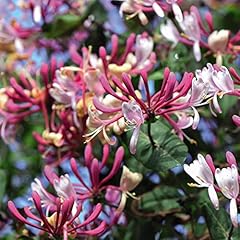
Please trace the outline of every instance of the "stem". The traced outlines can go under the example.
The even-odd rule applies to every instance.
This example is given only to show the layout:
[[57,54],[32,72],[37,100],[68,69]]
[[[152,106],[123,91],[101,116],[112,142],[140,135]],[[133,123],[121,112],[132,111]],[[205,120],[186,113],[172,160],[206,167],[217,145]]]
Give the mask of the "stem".
[[148,121],[148,136],[152,146],[155,147],[155,144],[151,134],[151,123],[152,122]]

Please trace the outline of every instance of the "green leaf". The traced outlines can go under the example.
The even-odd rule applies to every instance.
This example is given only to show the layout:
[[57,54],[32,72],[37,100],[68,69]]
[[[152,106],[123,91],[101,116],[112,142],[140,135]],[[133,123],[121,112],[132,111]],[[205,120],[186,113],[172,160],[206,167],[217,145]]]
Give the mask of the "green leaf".
[[[148,125],[144,124],[141,129],[139,136],[135,158],[145,166],[145,167],[155,171],[166,171],[172,168],[183,164],[187,154],[187,146],[172,132],[172,128],[165,122],[161,120],[157,120],[157,121],[151,124],[151,135],[156,145],[152,146],[150,139],[148,135]],[[127,136],[130,140],[132,134],[128,132]]]
[[156,71],[152,73],[148,76],[148,80],[149,79],[156,81],[163,80],[164,74],[163,76],[163,71]]
[[237,102],[238,101],[237,97],[233,96],[226,95],[221,99],[220,100],[220,104],[222,111],[222,117],[226,117],[228,113]]
[[181,207],[177,201],[181,198],[181,196],[177,189],[177,188],[162,185],[155,188],[151,191],[144,194],[141,198],[139,202],[139,209],[149,212],[158,212],[163,214],[170,211],[171,210],[176,209]]
[[82,26],[84,22],[90,15],[94,16],[95,22],[101,26],[101,25],[106,19],[105,9],[103,7],[98,1],[95,0],[90,3],[88,7],[84,12],[83,14],[77,15],[73,14],[57,15],[52,22],[49,23],[44,25],[42,29],[45,36],[45,37],[50,38],[56,38],[61,37],[65,35],[69,35],[71,33],[76,29]]
[[43,32],[46,38],[56,38],[61,36],[67,33],[71,32],[79,26],[83,20],[81,16],[79,16],[72,14],[65,14],[67,15],[56,16],[56,18],[51,23],[43,25]]
[[206,203],[206,201],[203,205],[204,214],[208,228],[211,238],[212,239],[229,239],[229,235],[231,227],[230,218],[225,209],[221,208],[219,210],[215,210],[211,203]]
[[1,181],[0,188],[0,204],[2,201],[3,197],[5,193],[6,187],[6,172],[4,170],[0,169],[0,183]]

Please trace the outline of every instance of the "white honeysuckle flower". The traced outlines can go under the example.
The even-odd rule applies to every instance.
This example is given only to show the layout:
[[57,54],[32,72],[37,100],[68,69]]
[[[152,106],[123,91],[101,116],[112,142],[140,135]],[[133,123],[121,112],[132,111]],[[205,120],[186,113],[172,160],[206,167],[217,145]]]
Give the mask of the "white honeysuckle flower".
[[221,66],[222,64],[222,56],[225,52],[229,41],[230,32],[231,31],[222,29],[223,30],[218,31],[216,30],[211,33],[208,38],[208,43],[209,47],[216,55],[216,61],[217,65]]
[[218,167],[215,172],[215,178],[220,189],[223,194],[226,198],[230,199],[230,214],[231,220],[234,226],[237,227],[238,225],[238,219],[237,214],[238,216],[237,206],[237,202],[236,200],[239,194],[239,176],[237,167],[233,164],[229,167],[220,169]]
[[[189,98],[187,99],[195,106],[199,106],[204,105],[209,103],[208,99],[212,99],[212,104],[214,108],[217,112],[221,113],[221,109],[218,103],[218,97],[222,97],[223,95],[234,91],[234,83],[232,78],[228,70],[224,65],[219,68],[215,68],[212,64],[208,63],[207,62],[207,66],[200,70],[201,69],[195,70],[195,77],[192,82],[192,87],[188,94]],[[212,108],[213,115],[215,114]]]
[[168,41],[173,42],[173,46],[176,46],[179,41],[180,35],[178,31],[173,22],[169,19],[168,19],[166,23],[167,24],[161,24],[160,27],[160,31],[161,33]]
[[31,186],[32,192],[38,192],[36,193],[40,196],[41,200],[42,207],[50,206],[54,204],[54,198],[51,194],[46,191],[41,182],[37,177],[36,179],[35,177],[34,182],[31,183]]
[[227,44],[229,40],[230,31],[222,29],[223,30],[218,31],[216,30],[211,33],[208,38],[208,43],[209,47],[212,51],[216,53],[219,52],[224,53],[225,49],[226,51]]
[[190,177],[194,179],[197,184],[193,183],[189,184],[189,186],[196,187],[207,187],[208,189],[208,194],[211,201],[216,209],[220,208],[219,207],[219,202],[218,197],[216,191],[214,187],[214,177],[210,167],[209,166],[204,157],[200,154],[197,155],[198,159],[194,160],[190,165],[184,164],[183,166],[184,170]]
[[179,24],[184,33],[186,34],[187,38],[193,41],[193,50],[196,61],[200,61],[201,59],[201,55],[200,44],[199,44],[201,39],[200,28],[198,23],[197,18],[194,12],[190,12],[190,14],[189,14],[186,12],[183,19]]
[[61,175],[59,179],[54,179],[53,186],[58,196],[64,199],[69,198],[71,196],[75,197],[76,195],[76,193],[73,187],[72,183],[68,174],[64,174],[66,175]]
[[125,192],[129,192],[131,191],[142,181],[143,175],[140,173],[130,171],[126,166],[123,166],[123,170],[120,181],[120,186],[121,190]]
[[136,40],[135,54],[138,67],[139,68],[144,68],[144,66],[146,62],[151,54],[153,50],[153,45],[154,45],[152,37],[149,36],[144,34],[140,34],[142,35],[137,35]]
[[232,78],[228,70],[225,66],[221,66],[218,72],[216,69],[212,74],[213,81],[214,83],[221,92],[226,93],[230,92],[234,90],[234,83]]
[[137,199],[134,194],[131,194],[130,191],[131,191],[142,181],[143,175],[140,173],[130,171],[124,164],[120,182],[120,189],[122,190],[122,194],[120,202],[117,210],[118,214],[122,213],[125,207],[127,199],[127,196],[129,196],[135,199]]
[[[74,197],[75,200],[72,209],[72,215],[74,216],[77,211],[77,196],[76,192],[73,187],[73,185],[68,174],[64,174],[66,175],[61,175],[59,179],[54,179],[53,184],[53,186],[57,194],[60,198],[64,200],[70,198],[70,197]],[[79,220],[80,219],[75,220],[78,222]]]
[[228,30],[223,29],[219,31],[216,30],[211,33],[208,38],[208,45],[211,50],[215,53],[216,53],[217,64],[220,66],[222,65],[222,55],[226,50],[228,44],[230,33],[230,31]]

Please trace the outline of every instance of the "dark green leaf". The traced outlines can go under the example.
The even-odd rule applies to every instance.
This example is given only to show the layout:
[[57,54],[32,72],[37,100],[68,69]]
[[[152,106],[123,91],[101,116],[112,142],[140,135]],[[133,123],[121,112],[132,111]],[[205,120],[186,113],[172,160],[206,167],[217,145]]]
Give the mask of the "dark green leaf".
[[203,206],[204,213],[206,220],[206,221],[211,238],[212,239],[228,239],[231,227],[230,218],[225,209],[221,208],[219,210],[215,210],[211,203],[204,203]]
[[[141,129],[139,136],[135,158],[140,162],[146,167],[152,170],[157,171],[166,171],[172,168],[183,164],[187,154],[187,148],[185,144],[172,132],[172,128],[166,123],[160,120],[156,120],[158,121],[151,123],[151,135],[156,145],[152,146],[150,139],[148,135],[148,128],[147,124],[144,124]],[[128,133],[128,138],[130,139],[132,133]]]
[[180,208],[180,206],[178,202],[177,202],[181,196],[177,189],[177,188],[162,185],[153,189],[152,191],[148,192],[143,195],[142,196],[139,203],[139,209],[150,212],[160,212],[164,213],[165,211],[169,211],[175,209]]

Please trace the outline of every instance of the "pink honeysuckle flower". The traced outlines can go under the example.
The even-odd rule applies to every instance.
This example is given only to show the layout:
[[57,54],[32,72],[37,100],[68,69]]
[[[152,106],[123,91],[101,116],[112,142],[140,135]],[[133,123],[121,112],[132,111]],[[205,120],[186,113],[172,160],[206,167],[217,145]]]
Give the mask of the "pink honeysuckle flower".
[[42,156],[46,164],[52,165],[58,165],[63,161],[70,158],[78,156],[79,143],[83,143],[84,141],[83,135],[86,130],[85,121],[81,115],[78,120],[82,128],[77,127],[74,117],[73,110],[70,108],[62,108],[61,104],[60,107],[53,105],[52,112],[47,124],[49,127],[44,130],[42,134],[33,131],[33,135],[38,144],[38,149]]
[[201,59],[201,55],[200,44],[201,36],[200,29],[197,18],[195,12],[191,11],[190,14],[186,12],[184,12],[184,16],[183,21],[182,20],[179,24],[181,28],[186,35],[189,40],[193,41],[193,50],[196,61],[200,61]]
[[78,197],[83,198],[88,198],[98,194],[103,190],[107,188],[106,184],[118,172],[121,166],[122,160],[123,160],[124,150],[122,147],[119,147],[115,154],[115,157],[113,165],[108,175],[101,179],[100,180],[100,175],[102,171],[103,168],[106,167],[107,161],[109,156],[110,148],[109,150],[109,145],[104,145],[103,150],[103,156],[101,161],[98,161],[93,155],[92,148],[91,144],[88,144],[85,149],[85,154],[84,152],[85,160],[85,165],[88,169],[88,170],[90,177],[91,186],[86,185],[85,182],[79,173],[77,165],[75,159],[71,159],[71,167],[73,172],[76,176],[81,184],[75,186],[76,191],[78,194],[80,190],[83,193]]
[[217,168],[215,172],[215,178],[220,189],[223,194],[226,198],[230,199],[230,215],[232,223],[234,227],[238,227],[238,216],[237,203],[237,199],[239,195],[239,176],[237,166],[234,164],[232,164],[231,167],[223,168],[221,169]]
[[189,45],[193,45],[194,49],[194,53],[196,60],[201,59],[199,44],[203,48],[208,50],[207,54],[213,54],[214,57],[216,57],[216,62],[220,67],[222,64],[222,56],[227,54],[231,56],[233,60],[239,53],[240,32],[236,33],[233,37],[232,34],[229,30],[219,30],[221,31],[214,30],[213,17],[211,13],[206,11],[203,18],[201,15],[197,7],[191,6],[190,10],[190,14],[185,13],[187,19],[184,18],[183,22],[178,23],[186,36],[180,37],[179,41],[185,44]]
[[67,106],[71,106],[73,97],[76,97],[76,93],[80,90],[82,89],[82,88],[81,84],[78,84],[72,75],[64,73],[64,68],[60,70],[57,70],[56,73],[56,80],[53,82],[52,87],[49,91],[50,94],[58,103],[63,104]]
[[[181,99],[186,96],[191,86],[192,78],[193,77],[192,73],[185,73],[181,82],[177,82],[175,74],[171,72],[166,68],[164,72],[164,80],[160,90],[151,96],[147,78],[147,73],[143,71],[141,73],[141,80],[145,89],[146,95],[146,101],[142,99],[134,88],[132,83],[131,78],[128,74],[122,74],[121,80],[115,76],[111,79],[115,86],[109,83],[106,76],[101,76],[100,80],[106,92],[116,99],[121,102],[123,106],[129,106],[122,103],[127,103],[134,101],[141,109],[144,119],[151,119],[157,116],[161,116],[165,118],[174,128],[178,132],[182,131],[177,125],[175,121],[171,118],[173,114],[179,111],[184,111],[192,107],[191,103],[186,101],[181,103]],[[105,119],[102,127],[112,124],[117,121],[124,116],[122,109],[109,107],[98,100],[94,100],[93,102],[97,110],[105,114],[112,114],[112,116],[116,116],[116,119],[113,117],[109,119]],[[131,147],[136,145],[137,136],[133,136]],[[98,132],[94,132],[94,136],[101,132],[101,128]],[[138,129],[135,130],[134,135],[138,135]],[[132,152],[135,152],[134,147]],[[116,87],[117,91],[113,88]],[[142,119],[140,116],[141,121],[142,123]],[[126,115],[126,120],[128,117]]]
[[213,173],[205,158],[200,154],[198,154],[198,159],[194,160],[190,165],[184,164],[183,166],[184,170],[190,177],[194,179],[197,184],[193,183],[190,183],[189,186],[194,187],[207,187],[208,189],[208,194],[211,201],[214,207],[217,209],[219,208],[219,202],[217,194],[214,185],[214,178]]
[[150,71],[153,67],[156,61],[156,55],[153,51],[153,39],[145,32],[141,34],[136,36],[132,34],[127,38],[125,49],[119,58],[118,56],[119,46],[118,41],[118,37],[115,35],[112,36],[112,47],[111,54],[112,55],[108,56],[105,48],[101,47],[99,50],[99,55],[102,61],[105,74],[111,74],[120,77],[122,73],[138,74],[143,70]]
[[[11,213],[18,221],[47,233],[52,237],[63,237],[64,240],[68,240],[68,236],[85,236],[83,235],[95,236],[100,234],[104,232],[106,228],[106,225],[104,221],[101,222],[99,226],[90,230],[88,229],[88,225],[95,221],[98,216],[101,212],[101,204],[96,205],[95,209],[93,211],[81,224],[77,220],[82,210],[82,206],[78,204],[76,215],[72,215],[72,210],[74,202],[73,196],[63,200],[56,198],[53,209],[49,213],[45,213],[44,209],[41,205],[41,199],[37,192],[33,192],[32,197],[34,204],[34,208],[38,213],[36,216],[32,211],[32,207],[25,207],[24,210],[26,217],[19,212],[12,201],[8,201],[8,208]],[[33,223],[30,219],[34,221]]]
[[131,101],[127,103],[125,101],[122,105],[122,109],[123,115],[127,121],[127,124],[131,126],[133,126],[134,130],[130,141],[130,152],[133,154],[137,153],[136,152],[136,147],[139,135],[141,125],[144,123],[144,119],[142,111],[139,105],[137,105],[135,101]]
[[43,186],[41,182],[37,177],[36,179],[35,177],[34,182],[31,183],[31,186],[32,192],[36,192],[39,196],[41,199],[41,206],[45,208],[46,206],[46,212],[48,215],[49,210],[50,210],[55,207],[54,206],[56,199],[56,197],[47,191],[46,190]]
[[[42,84],[36,81],[29,73],[25,72],[20,73],[19,81],[12,77],[9,82],[10,82],[9,86],[4,90],[4,97],[2,94],[0,99],[2,107],[0,105],[0,114],[1,118],[0,120],[1,130],[1,134],[3,138],[8,142],[7,137],[4,136],[14,137],[11,133],[13,133],[11,125],[20,123],[24,119],[33,114],[38,112],[42,112],[44,119],[46,123],[46,127],[48,128],[48,120],[47,109],[46,105],[49,97],[48,90],[50,76],[53,77],[53,75],[48,72],[54,72],[56,68],[56,63],[54,59],[51,62],[50,67],[46,64],[42,64],[40,72],[40,77]],[[6,130],[9,132],[6,135]]]
[[[64,240],[68,240],[68,236],[79,236],[88,235],[93,236],[98,235],[104,232],[106,228],[106,225],[104,221],[99,221],[98,217],[102,210],[101,203],[92,208],[92,212],[86,215],[86,218],[82,223],[79,217],[82,211],[82,202],[80,197],[82,193],[77,191],[78,188],[72,183],[68,173],[59,177],[55,174],[49,166],[45,166],[44,173],[48,180],[52,185],[57,195],[56,196],[48,192],[43,186],[40,180],[36,178],[32,185],[32,195],[31,199],[34,205],[30,206],[24,208],[24,212],[27,218],[24,217],[17,209],[12,201],[8,202],[9,210],[16,219],[24,223],[47,233],[53,237],[58,237],[62,236]],[[90,225],[97,220],[99,226],[90,230]],[[29,218],[35,221],[34,222],[30,221]]]
[[168,41],[173,42],[173,47],[175,47],[179,41],[180,37],[180,35],[178,31],[173,22],[169,19],[168,18],[166,24],[161,24],[160,27],[160,31],[161,33]]

